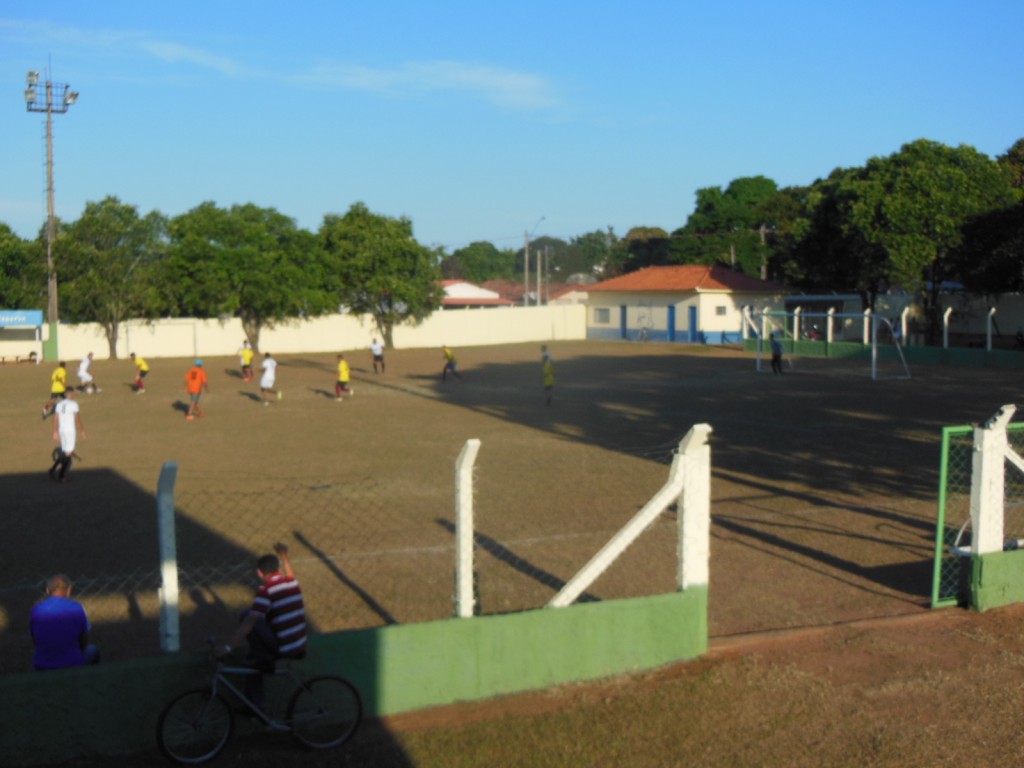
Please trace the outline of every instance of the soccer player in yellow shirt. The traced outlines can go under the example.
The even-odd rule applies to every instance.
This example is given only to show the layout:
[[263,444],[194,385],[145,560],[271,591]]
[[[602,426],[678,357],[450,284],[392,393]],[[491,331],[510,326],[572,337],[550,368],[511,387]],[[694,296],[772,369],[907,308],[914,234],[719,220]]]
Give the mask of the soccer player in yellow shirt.
[[354,396],[354,388],[349,387],[350,377],[350,367],[343,354],[337,355],[338,365],[338,379],[335,386],[336,398],[338,402],[342,401],[344,393],[348,393],[350,397]]
[[134,383],[136,394],[141,394],[145,392],[144,381],[150,370],[146,361],[141,356],[131,353],[130,356],[134,363],[137,369],[137,375]]
[[449,370],[458,380],[463,380],[457,369],[457,361],[454,353],[452,349],[446,345],[442,347],[444,362],[444,367],[442,373],[442,381],[446,381]]
[[546,406],[550,406],[552,401],[552,396],[555,379],[553,361],[551,355],[549,354],[546,346],[542,346],[542,363],[543,383],[545,394]]
[[65,361],[60,361],[58,366],[51,375],[51,387],[49,399],[42,409],[42,418],[45,419],[52,411],[58,401],[64,399],[67,388],[67,373]]
[[244,382],[249,382],[253,380],[254,376],[252,365],[255,356],[255,352],[247,339],[239,351],[240,357],[242,378]]

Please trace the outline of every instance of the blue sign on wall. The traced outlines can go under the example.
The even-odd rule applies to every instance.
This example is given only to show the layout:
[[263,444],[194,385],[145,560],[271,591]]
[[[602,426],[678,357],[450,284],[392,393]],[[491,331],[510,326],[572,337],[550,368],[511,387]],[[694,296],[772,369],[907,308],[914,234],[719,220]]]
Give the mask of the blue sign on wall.
[[43,325],[43,310],[0,310],[0,327],[38,327]]

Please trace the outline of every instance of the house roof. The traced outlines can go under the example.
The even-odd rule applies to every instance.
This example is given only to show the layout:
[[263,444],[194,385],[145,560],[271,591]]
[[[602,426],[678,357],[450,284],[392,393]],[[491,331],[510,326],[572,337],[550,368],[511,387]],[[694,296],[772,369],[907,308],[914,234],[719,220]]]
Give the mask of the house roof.
[[720,265],[683,265],[679,266],[653,266],[603,281],[586,287],[587,292],[614,291],[707,292],[751,292],[772,293],[783,292],[787,289],[781,284],[749,276]]
[[509,306],[515,303],[502,297],[496,292],[468,282],[464,280],[442,280],[441,284],[445,293],[443,307],[465,306]]
[[444,298],[442,307],[467,307],[504,306],[515,306],[516,302],[498,297],[496,298]]

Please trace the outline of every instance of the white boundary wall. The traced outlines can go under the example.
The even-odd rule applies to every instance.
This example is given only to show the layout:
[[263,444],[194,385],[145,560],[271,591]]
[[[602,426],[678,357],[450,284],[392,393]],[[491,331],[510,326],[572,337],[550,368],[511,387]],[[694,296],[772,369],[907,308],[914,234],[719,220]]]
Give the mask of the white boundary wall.
[[[584,305],[548,305],[539,307],[475,308],[436,311],[419,326],[400,325],[394,328],[394,345],[398,349],[439,347],[444,344],[455,346],[480,346],[535,341],[581,340],[586,339],[586,309]],[[153,321],[129,321],[121,325],[116,354],[121,360],[133,352],[148,358],[235,355],[245,335],[239,319],[208,320],[182,318]],[[304,321],[293,321],[270,329],[264,328],[260,337],[260,348],[273,354],[322,353],[368,348],[372,339],[381,337],[369,316],[331,315]],[[101,326],[94,324],[62,325],[59,330],[59,353],[62,360],[77,360],[92,351],[96,359],[108,359],[109,348]]]

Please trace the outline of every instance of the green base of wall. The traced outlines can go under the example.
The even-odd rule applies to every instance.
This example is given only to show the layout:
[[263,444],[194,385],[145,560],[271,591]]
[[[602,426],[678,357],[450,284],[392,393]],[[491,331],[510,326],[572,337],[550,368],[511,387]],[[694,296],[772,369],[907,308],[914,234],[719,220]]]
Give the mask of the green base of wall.
[[[563,608],[344,632],[310,638],[310,656],[300,665],[303,676],[334,672],[350,678],[362,691],[368,716],[379,716],[650,669],[699,656],[707,651],[707,587],[668,595],[584,604]],[[205,655],[177,654],[165,657],[56,672],[0,676],[0,753],[4,766],[67,760],[76,757],[135,753],[155,748],[155,725],[162,707],[177,693],[202,685],[211,670]]]
[[59,339],[58,328],[58,324],[50,323],[48,331],[48,338],[43,340],[42,345],[42,351],[43,361],[51,362],[55,362],[59,361],[59,347],[58,343]]
[[971,604],[978,612],[1024,601],[1024,551],[1008,551],[987,554],[974,557],[971,563]]
[[[908,365],[946,365],[968,367],[993,367],[1005,369],[1015,369],[1024,368],[1024,353],[1011,350],[989,350],[973,348],[947,348],[912,345],[907,345],[901,348]],[[872,350],[870,345],[848,342],[801,341],[787,340],[783,344],[784,354],[808,357],[846,358],[870,360]],[[880,345],[878,349],[879,361],[898,360],[896,349],[888,345]],[[757,353],[757,339],[745,339],[744,351]],[[766,345],[762,347],[762,356],[769,357],[771,352]]]

